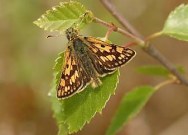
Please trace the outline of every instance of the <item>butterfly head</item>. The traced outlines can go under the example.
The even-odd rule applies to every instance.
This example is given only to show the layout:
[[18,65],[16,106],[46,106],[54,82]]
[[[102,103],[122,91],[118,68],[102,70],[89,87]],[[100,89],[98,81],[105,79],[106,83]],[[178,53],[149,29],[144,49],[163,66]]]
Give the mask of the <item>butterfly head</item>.
[[76,38],[78,35],[78,30],[75,29],[71,27],[66,30],[66,35],[68,40],[72,40]]

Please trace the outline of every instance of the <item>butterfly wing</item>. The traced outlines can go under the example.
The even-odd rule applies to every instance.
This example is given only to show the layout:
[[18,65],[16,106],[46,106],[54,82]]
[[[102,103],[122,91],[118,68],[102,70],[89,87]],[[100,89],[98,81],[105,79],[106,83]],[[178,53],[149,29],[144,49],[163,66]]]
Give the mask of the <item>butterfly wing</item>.
[[65,52],[65,61],[63,69],[63,72],[61,74],[61,78],[58,86],[57,93],[57,97],[62,99],[65,98],[72,96],[74,94],[79,92],[84,89],[85,85],[86,87],[88,83],[89,83],[91,79],[90,79],[82,68],[75,56],[70,47],[69,46]]
[[94,64],[95,68],[100,75],[103,76],[106,74],[114,73],[113,72],[114,70],[128,62],[135,56],[136,52],[129,48],[122,47],[117,45],[111,44],[108,43],[100,40],[96,38],[90,37],[84,37],[84,39],[89,43],[86,43],[89,49],[89,54]]

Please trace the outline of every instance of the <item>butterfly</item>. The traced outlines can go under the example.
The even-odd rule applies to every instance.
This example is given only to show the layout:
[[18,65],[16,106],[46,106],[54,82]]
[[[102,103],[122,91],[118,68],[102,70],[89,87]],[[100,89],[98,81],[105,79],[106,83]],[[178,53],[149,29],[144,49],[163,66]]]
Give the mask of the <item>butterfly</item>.
[[136,54],[137,53],[133,50],[129,48],[123,47],[103,41],[99,39],[92,37],[85,37],[78,34],[78,30],[72,27],[70,27],[65,31],[68,41],[68,46],[64,54],[64,58],[65,58],[62,69],[61,77],[58,85],[57,92],[57,97],[61,99],[64,99],[69,97],[84,90],[84,88],[90,84],[94,89],[102,84],[100,78],[112,73],[118,69],[120,67],[131,60]]

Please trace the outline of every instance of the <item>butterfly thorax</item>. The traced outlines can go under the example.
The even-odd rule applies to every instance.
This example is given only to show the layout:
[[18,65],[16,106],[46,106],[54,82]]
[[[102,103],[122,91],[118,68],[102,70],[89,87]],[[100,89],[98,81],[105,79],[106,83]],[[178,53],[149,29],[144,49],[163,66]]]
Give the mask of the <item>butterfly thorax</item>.
[[67,29],[66,32],[67,39],[70,41],[73,40],[78,37],[78,31],[75,29],[71,27],[72,28]]

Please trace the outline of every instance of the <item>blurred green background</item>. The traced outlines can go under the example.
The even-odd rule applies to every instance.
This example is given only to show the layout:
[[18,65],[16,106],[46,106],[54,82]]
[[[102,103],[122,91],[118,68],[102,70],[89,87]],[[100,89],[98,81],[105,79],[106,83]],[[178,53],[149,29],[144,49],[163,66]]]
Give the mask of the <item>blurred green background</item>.
[[[47,96],[50,89],[53,76],[53,72],[52,68],[57,54],[65,49],[67,40],[63,37],[52,38],[48,39],[45,37],[58,33],[51,33],[44,31],[32,23],[43,14],[47,10],[61,2],[60,0],[7,0],[0,0],[0,135],[56,135],[58,129],[52,115],[49,97]],[[119,135],[184,135],[188,133],[188,88],[184,86],[170,85],[157,92],[151,99],[142,112],[120,131]],[[126,66],[121,69],[120,83],[116,91],[116,95],[112,97],[101,115],[97,114],[90,124],[86,125],[82,131],[76,134],[83,135],[103,135],[111,120],[119,103],[121,98],[125,92],[130,90],[134,87],[139,85],[148,84],[155,85],[164,79],[158,78],[150,77],[139,74],[135,71],[136,67],[147,64],[160,64],[137,47],[133,47],[137,52],[137,57]],[[162,29],[164,22],[170,11],[183,2],[186,4],[187,0],[113,0],[118,9],[138,30],[146,36]],[[183,65],[188,72],[188,66],[187,57],[188,43],[165,37],[161,37],[153,41],[156,47],[171,61],[177,65]],[[94,12],[95,16],[109,22],[113,22],[120,26],[106,10],[99,1],[89,0],[79,0],[90,10]],[[82,31],[84,35],[90,35],[98,37],[103,37],[107,29],[97,24],[91,24]],[[121,44],[125,43],[129,40],[117,33],[113,33],[110,37],[111,41],[117,44]]]

